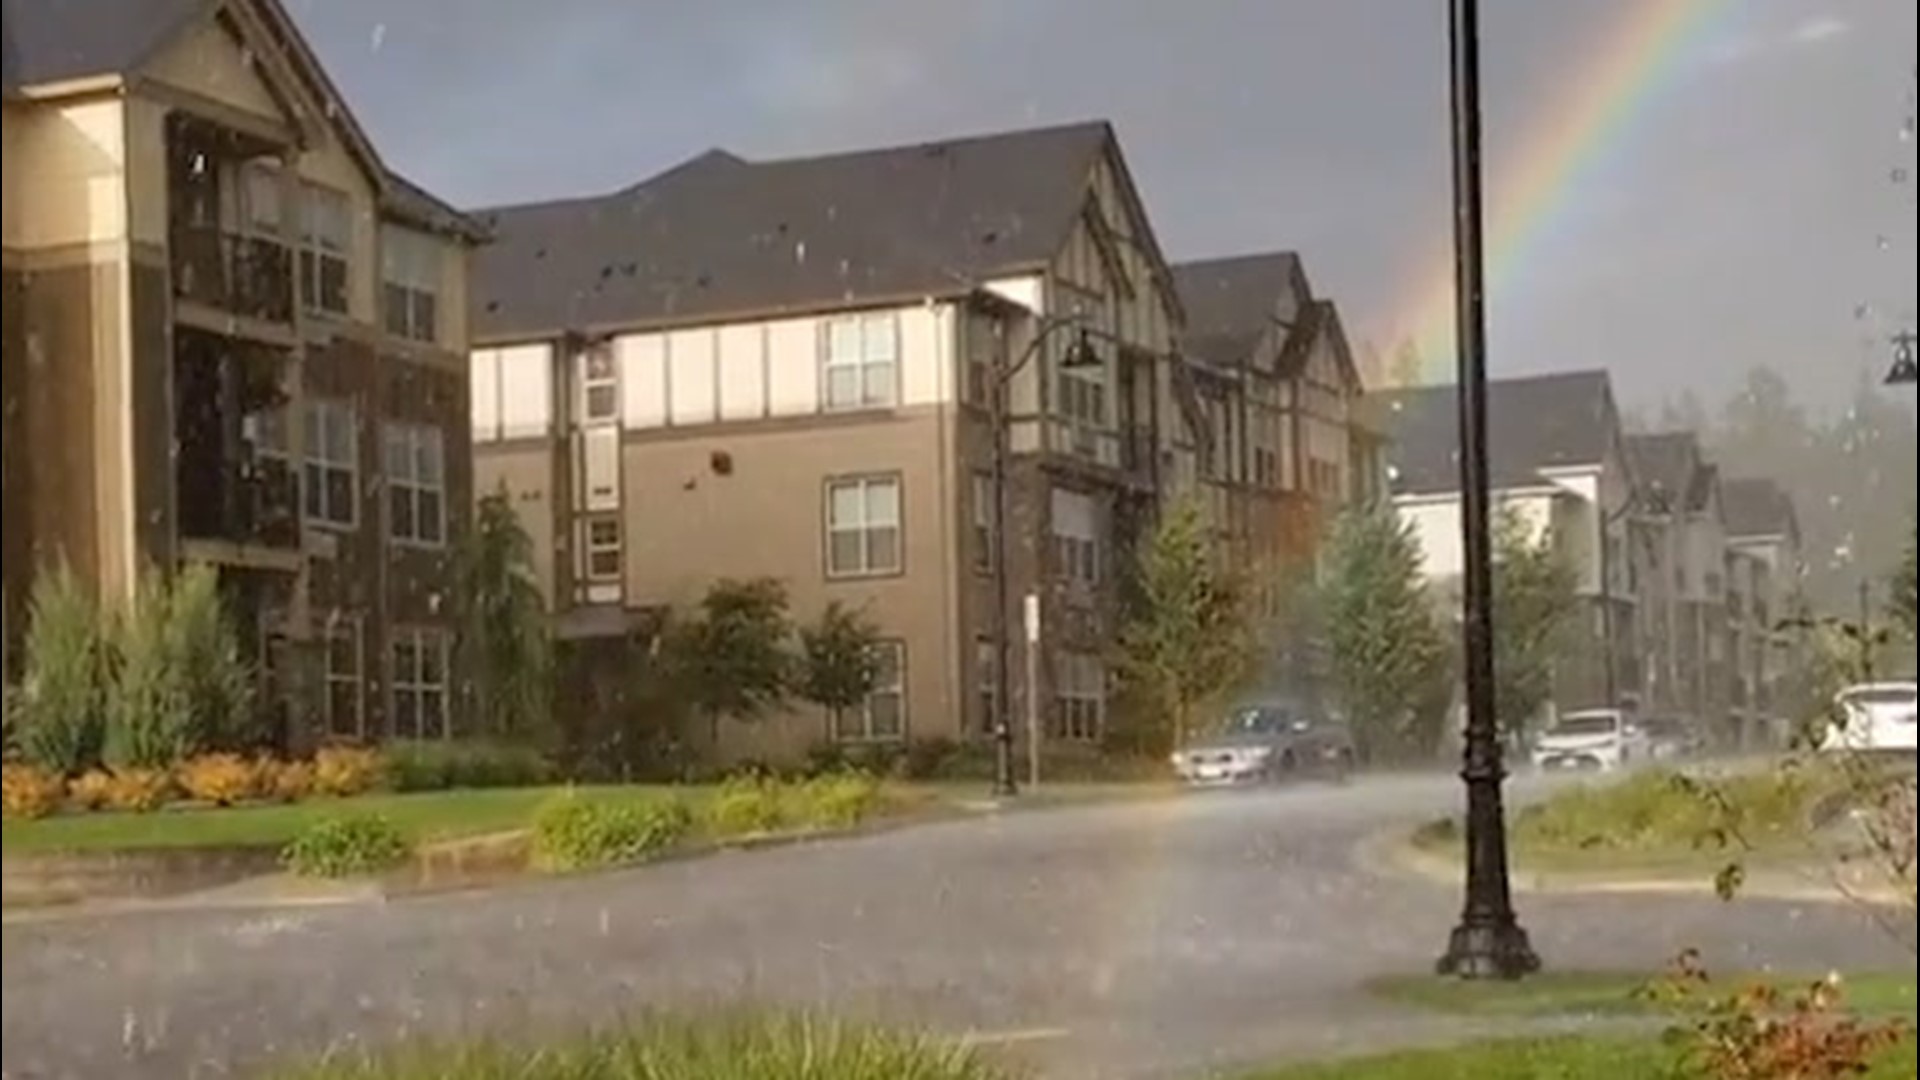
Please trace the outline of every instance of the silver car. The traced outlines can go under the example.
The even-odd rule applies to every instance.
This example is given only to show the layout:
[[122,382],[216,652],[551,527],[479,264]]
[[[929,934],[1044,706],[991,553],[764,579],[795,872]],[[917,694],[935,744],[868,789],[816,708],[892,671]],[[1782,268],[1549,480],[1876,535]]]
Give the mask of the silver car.
[[1344,780],[1354,767],[1355,751],[1351,732],[1342,721],[1293,703],[1269,701],[1245,705],[1231,711],[1215,734],[1199,739],[1171,756],[1176,775],[1188,784],[1213,786],[1272,782],[1299,776],[1319,776]]

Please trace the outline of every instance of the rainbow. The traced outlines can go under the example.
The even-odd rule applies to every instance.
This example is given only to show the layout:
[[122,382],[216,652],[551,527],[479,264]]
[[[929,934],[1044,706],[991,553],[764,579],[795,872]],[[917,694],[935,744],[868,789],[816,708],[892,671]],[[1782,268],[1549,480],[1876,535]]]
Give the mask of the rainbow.
[[[1549,249],[1556,225],[1577,202],[1585,182],[1619,154],[1660,94],[1683,70],[1701,42],[1736,6],[1733,0],[1632,0],[1622,3],[1617,23],[1592,46],[1591,60],[1568,79],[1565,91],[1539,111],[1510,166],[1491,178],[1488,189],[1486,267],[1489,296],[1494,304]],[[1404,300],[1388,309],[1399,314],[1386,323],[1415,344],[1422,382],[1452,382],[1455,366],[1455,293],[1450,233],[1426,258]],[[1503,156],[1489,132],[1489,159]]]

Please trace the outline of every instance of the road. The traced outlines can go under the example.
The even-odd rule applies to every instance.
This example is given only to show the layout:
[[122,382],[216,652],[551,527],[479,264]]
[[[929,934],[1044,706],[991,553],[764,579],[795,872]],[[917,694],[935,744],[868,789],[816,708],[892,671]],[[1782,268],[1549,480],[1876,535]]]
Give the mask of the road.
[[[268,1057],[428,1032],[538,1031],[595,1022],[649,1004],[747,1003],[831,1007],[838,1013],[920,1024],[1003,1043],[1059,1080],[1152,1080],[1273,1055],[1306,1056],[1461,1035],[1461,1022],[1413,1016],[1368,1000],[1360,986],[1369,976],[1425,969],[1443,943],[1458,903],[1453,890],[1370,871],[1354,859],[1355,844],[1385,827],[1438,815],[1457,804],[1458,782],[1441,777],[1365,779],[1345,788],[1304,787],[992,816],[836,842],[672,863],[616,874],[375,905],[278,911],[188,911],[15,923],[4,930],[4,1078],[8,1080],[234,1077]],[[1838,908],[1688,897],[1527,897],[1522,915],[1549,965],[1652,969],[1689,944],[1723,967],[1856,968],[1899,962],[1862,914]]]

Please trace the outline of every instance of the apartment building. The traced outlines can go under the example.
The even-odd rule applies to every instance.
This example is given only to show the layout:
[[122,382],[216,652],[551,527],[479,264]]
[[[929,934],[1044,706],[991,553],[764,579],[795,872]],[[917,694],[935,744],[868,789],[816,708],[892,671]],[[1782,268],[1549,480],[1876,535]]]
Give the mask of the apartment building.
[[[887,639],[878,687],[836,726],[813,708],[720,729],[719,756],[790,757],[817,743],[976,736],[998,715],[1001,627],[1011,627],[1013,717],[1026,715],[1021,597],[1041,597],[1035,704],[1048,742],[1093,744],[1106,730],[1108,673],[1103,658],[1116,614],[1118,568],[1166,493],[1193,483],[1206,445],[1191,375],[1174,349],[1182,305],[1111,128],[1092,123],[817,157],[753,162],[718,149],[608,195],[479,211],[498,237],[476,260],[472,417],[478,492],[506,491],[526,522],[561,635],[586,642],[620,639],[653,612],[691,606],[716,579],[773,576],[786,583],[796,620],[809,621],[835,600],[866,612]],[[994,512],[995,389],[1003,387],[1009,464],[1005,521]],[[1008,560],[996,564],[998,530],[1006,527]],[[995,619],[1000,573],[1010,602]]]
[[1727,478],[1721,486],[1730,568],[1729,617],[1732,625],[1734,666],[1732,699],[1745,739],[1785,734],[1786,726],[1799,718],[1788,714],[1798,706],[1791,693],[1791,679],[1804,660],[1804,645],[1799,636],[1781,629],[1782,622],[1799,614],[1804,561],[1797,512],[1791,497],[1773,480],[1762,478]]
[[1298,254],[1282,252],[1188,262],[1172,268],[1187,319],[1180,336],[1180,351],[1190,361],[1214,443],[1200,466],[1200,480],[1214,519],[1243,565],[1282,571],[1315,565],[1319,542],[1335,513],[1350,500],[1374,494],[1380,442],[1360,421],[1361,382],[1335,303],[1315,295]]
[[1647,704],[1648,711],[1684,715],[1695,719],[1720,736],[1731,737],[1735,662],[1729,615],[1729,547],[1720,470],[1707,459],[1693,432],[1675,432],[1632,436],[1627,443],[1637,471],[1636,519],[1647,537],[1645,577],[1649,584],[1642,624],[1655,647]]
[[[1488,388],[1490,485],[1497,505],[1518,516],[1535,536],[1552,539],[1575,569],[1582,609],[1555,678],[1555,706],[1562,710],[1637,700],[1646,678],[1640,640],[1638,550],[1644,542],[1632,522],[1634,478],[1608,376],[1602,371],[1492,380]],[[1462,568],[1457,402],[1453,386],[1435,386],[1392,390],[1369,396],[1368,407],[1387,440],[1387,483],[1396,508],[1420,540],[1427,578],[1444,592],[1456,592]]]
[[215,565],[251,650],[267,674],[263,705],[285,740],[442,735],[452,727],[450,547],[469,518],[466,268],[476,224],[391,172],[280,4],[268,0],[71,0],[7,5],[5,28],[4,578],[8,633],[16,636],[34,573],[58,559],[111,603],[126,600],[143,566]]

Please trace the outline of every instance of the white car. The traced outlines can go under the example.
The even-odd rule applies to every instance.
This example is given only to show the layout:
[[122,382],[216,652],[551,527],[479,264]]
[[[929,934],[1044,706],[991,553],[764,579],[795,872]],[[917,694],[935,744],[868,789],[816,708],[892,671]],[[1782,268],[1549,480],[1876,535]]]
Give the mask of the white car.
[[1823,749],[1834,751],[1916,753],[1916,682],[1905,681],[1854,685],[1838,694],[1835,702],[1837,718],[1826,733]]
[[1646,736],[1625,712],[1618,710],[1600,709],[1566,713],[1534,742],[1531,752],[1532,763],[1537,769],[1612,771],[1648,757],[1650,753]]

